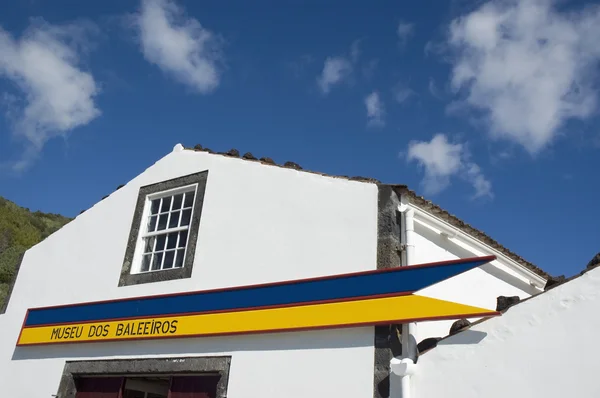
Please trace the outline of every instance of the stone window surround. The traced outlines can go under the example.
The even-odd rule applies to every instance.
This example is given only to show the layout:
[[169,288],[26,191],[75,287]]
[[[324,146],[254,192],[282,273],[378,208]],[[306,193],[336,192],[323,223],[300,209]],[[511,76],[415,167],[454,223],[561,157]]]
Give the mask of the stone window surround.
[[220,378],[217,385],[217,398],[225,398],[227,394],[231,356],[221,356],[217,357],[185,357],[114,359],[102,360],[67,361],[64,368],[57,394],[57,398],[74,398],[77,392],[75,383],[75,379],[79,376],[107,376],[116,375],[128,377],[150,375],[219,374]]
[[[208,170],[195,173],[141,187],[137,199],[126,250],[119,280],[118,286],[126,286],[187,278],[191,278],[194,262],[195,252],[208,175]],[[188,242],[183,267],[164,270],[132,274],[131,270],[136,248],[138,246],[140,229],[142,225],[142,219],[147,201],[147,196],[197,183],[197,188],[188,236]]]

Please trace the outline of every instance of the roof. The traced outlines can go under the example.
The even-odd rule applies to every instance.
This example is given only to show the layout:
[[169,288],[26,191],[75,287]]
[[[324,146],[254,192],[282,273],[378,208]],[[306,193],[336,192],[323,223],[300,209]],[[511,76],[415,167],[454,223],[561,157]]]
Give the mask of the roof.
[[[408,197],[412,204],[435,216],[494,249],[538,275],[546,279],[551,279],[552,276],[535,265],[510,250],[480,230],[477,229],[428,200],[416,194],[405,185],[394,185],[392,186],[398,195],[404,194]],[[380,185],[387,185],[376,179],[367,177],[357,176],[339,176],[318,172],[311,171],[303,169],[300,165],[294,162],[288,161],[283,164],[278,165],[270,158],[266,157],[258,158],[249,152],[240,156],[240,152],[236,149],[232,149],[226,152],[215,152],[199,144],[192,148],[183,148],[186,150],[201,151],[223,156],[239,158],[249,161],[258,162],[263,164],[277,167],[288,168],[300,171],[324,176]]]
[[418,195],[404,186],[399,186],[395,191],[399,194],[404,194],[408,196],[412,204],[428,212],[476,239],[482,242],[503,254],[538,275],[544,278],[549,279],[553,278],[552,276],[534,264],[526,260],[501,244],[482,231],[472,226],[426,199]]
[[184,147],[185,150],[200,151],[218,155],[236,158],[240,158],[244,160],[261,163],[267,165],[284,168],[287,168],[328,177],[371,183],[382,184],[379,180],[373,178],[357,176],[349,177],[351,176],[338,176],[319,172],[311,171],[303,169],[300,165],[294,162],[288,161],[282,164],[277,164],[272,158],[266,157],[257,158],[252,153],[248,152],[243,155],[236,149],[232,149],[226,152],[216,152],[208,148],[205,148],[198,144],[192,148],[188,148]]

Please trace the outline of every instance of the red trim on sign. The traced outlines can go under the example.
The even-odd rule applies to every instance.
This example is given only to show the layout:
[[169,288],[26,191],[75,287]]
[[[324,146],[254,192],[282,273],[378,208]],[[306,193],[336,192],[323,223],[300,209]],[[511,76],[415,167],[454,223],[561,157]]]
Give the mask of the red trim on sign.
[[[409,271],[416,268],[421,268],[438,267],[460,263],[483,262],[481,265],[496,259],[495,255],[490,256],[474,257],[469,258],[426,263],[408,266],[391,268],[379,270],[372,270],[355,272],[324,276],[307,278],[302,279],[255,284],[235,287],[228,287],[187,292],[179,292],[155,295],[140,296],[96,301],[81,302],[74,304],[68,304],[31,308],[31,310],[38,310],[53,309],[73,307],[95,304],[101,304],[115,302],[124,302],[138,300],[191,295],[202,293],[215,293],[225,291],[231,291],[267,287],[316,281],[341,278],[351,276],[357,276],[373,274],[382,274],[392,272],[398,272]],[[460,275],[463,271],[455,275]]]
[[367,322],[338,325],[281,329],[276,329],[260,331],[248,331],[190,335],[176,336],[159,336],[143,338],[113,339],[92,340],[84,341],[62,341],[50,343],[46,342],[42,343],[22,344],[17,343],[17,346],[38,346],[49,345],[80,344],[99,343],[120,341],[121,342],[145,340],[174,339],[178,339],[208,337],[231,336],[244,335],[269,334],[279,332],[292,332],[349,328],[356,327],[372,326],[387,325],[396,323],[400,323],[424,321],[447,320],[475,317],[485,317],[498,316],[502,315],[500,312],[494,311],[479,313],[471,313],[433,317],[421,317],[402,319],[393,319],[376,322]]
[[319,300],[307,302],[254,307],[246,307],[234,309],[228,309],[199,312],[193,312],[170,314],[164,315],[164,314],[153,316],[136,316],[128,317],[86,321],[77,321],[25,326],[22,328],[29,329],[43,327],[74,325],[94,323],[99,323],[142,319],[151,319],[166,318],[184,316],[203,315],[223,313],[243,312],[253,310],[262,310],[282,308],[293,307],[301,307],[311,305],[334,303],[339,303],[351,301],[361,301],[371,299],[406,296],[412,295],[413,292],[400,292],[398,293],[390,293],[367,296],[360,296],[337,299]]

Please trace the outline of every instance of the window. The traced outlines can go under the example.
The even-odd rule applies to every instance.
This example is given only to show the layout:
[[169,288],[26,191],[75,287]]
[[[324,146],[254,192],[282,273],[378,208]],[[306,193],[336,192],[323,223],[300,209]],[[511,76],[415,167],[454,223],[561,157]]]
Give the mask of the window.
[[191,277],[208,172],[205,171],[142,187],[139,192],[119,282],[119,286],[164,281]]
[[143,378],[126,378],[123,393],[123,398],[167,398],[169,395],[170,377],[145,377]]
[[145,225],[145,230],[141,238],[143,252],[140,263],[140,272],[158,271],[173,268],[181,268],[183,265],[195,195],[195,185],[180,192],[149,198],[147,205],[149,209]]

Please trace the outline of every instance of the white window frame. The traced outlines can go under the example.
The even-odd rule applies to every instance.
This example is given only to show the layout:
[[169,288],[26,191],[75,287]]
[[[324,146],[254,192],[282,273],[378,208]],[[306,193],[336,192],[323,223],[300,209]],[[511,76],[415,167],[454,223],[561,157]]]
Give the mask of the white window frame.
[[[159,192],[147,195],[144,202],[144,207],[138,231],[139,231],[135,248],[131,270],[131,274],[144,274],[171,270],[175,268],[163,268],[155,270],[150,269],[147,271],[141,271],[144,247],[144,239],[151,236],[166,235],[169,233],[188,230],[187,239],[184,251],[183,259],[181,268],[185,268],[185,260],[188,253],[188,249],[190,237],[190,230],[195,211],[196,197],[198,194],[198,184],[196,183]],[[179,227],[148,233],[147,228],[148,219],[150,215],[152,201],[163,197],[174,196],[181,193],[185,193],[194,191],[194,200],[192,204],[192,209],[190,217],[190,223],[185,227]],[[172,201],[170,207],[170,212],[172,207]],[[170,219],[167,220],[167,226]],[[162,260],[164,263],[164,255]]]

